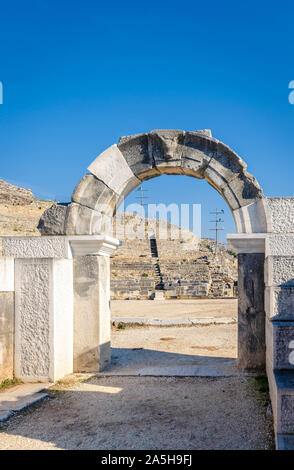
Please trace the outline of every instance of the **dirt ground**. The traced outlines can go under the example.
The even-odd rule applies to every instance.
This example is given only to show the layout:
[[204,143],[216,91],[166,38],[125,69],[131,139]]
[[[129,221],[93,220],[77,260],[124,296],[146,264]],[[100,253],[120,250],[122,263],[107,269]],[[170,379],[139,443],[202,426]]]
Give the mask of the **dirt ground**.
[[[232,324],[178,327],[169,326],[165,327],[147,327],[135,328],[121,324],[122,328],[113,327],[111,335],[112,347],[112,358],[111,365],[105,372],[112,374],[131,374],[138,375],[155,374],[198,375],[209,374],[224,375],[236,373],[235,362],[237,355],[237,323]],[[198,300],[135,301],[111,301],[112,318],[150,318],[162,320],[164,319],[237,318],[237,299],[202,299]]]
[[160,319],[185,318],[191,319],[212,317],[233,318],[237,318],[237,313],[238,303],[237,299],[231,298],[227,299],[207,299],[185,300],[167,300],[163,301],[143,300],[111,300],[111,312],[112,318],[119,317],[126,317],[128,318],[135,317],[139,318],[144,317]]
[[271,421],[266,418],[266,407],[254,378],[144,377],[99,377],[95,376],[83,383],[76,383],[68,389],[63,385],[56,391],[51,391],[51,397],[14,417],[0,427],[0,449],[103,449],[107,450],[140,449],[271,449],[273,445]]
[[[235,361],[237,354],[237,324],[178,327],[112,327],[112,364],[104,373],[94,376],[79,374],[73,380],[57,383],[49,392],[49,398],[14,416],[0,426],[0,450],[60,449],[127,450],[131,449],[154,450],[181,449],[187,450],[198,449],[274,449],[272,418],[267,414],[268,394],[265,379],[236,374]],[[160,304],[160,314],[166,313],[172,318],[186,317],[187,310],[194,315],[203,315],[204,309],[207,316],[224,315],[220,305],[210,301],[201,302],[206,308],[201,310],[199,301],[177,301],[175,308],[167,308],[173,304],[147,301],[146,308],[139,311],[151,317],[150,306],[154,313]],[[138,316],[138,303],[143,306],[144,301],[117,301],[114,306],[132,306],[134,315]],[[228,309],[236,310],[236,302],[229,300],[224,302]],[[124,317],[121,308],[117,316]]]
[[216,325],[204,326],[182,327],[157,327],[127,328],[123,329],[113,328],[111,333],[112,345],[113,348],[141,348],[156,351],[176,354],[193,355],[206,355],[214,357],[218,357],[237,358],[237,324],[233,325]]
[[233,325],[219,325],[184,327],[149,327],[135,328],[127,327],[123,329],[112,328],[112,356],[111,365],[105,372],[112,374],[125,374],[144,375],[148,374],[161,375],[169,374],[182,375],[215,374],[219,375],[236,374],[235,361],[237,354],[237,324]]

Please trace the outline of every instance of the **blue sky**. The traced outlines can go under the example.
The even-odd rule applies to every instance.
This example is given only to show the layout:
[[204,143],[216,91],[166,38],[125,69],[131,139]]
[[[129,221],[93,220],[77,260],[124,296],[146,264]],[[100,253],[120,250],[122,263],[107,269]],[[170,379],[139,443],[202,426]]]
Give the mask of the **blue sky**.
[[[120,2],[35,0],[13,1],[0,3],[0,80],[3,85],[3,103],[0,107],[0,178],[31,188],[38,197],[68,201],[73,188],[92,160],[107,147],[118,140],[119,136],[148,131],[157,128],[172,128],[190,130],[210,128],[214,136],[233,148],[248,163],[248,170],[257,178],[266,196],[294,196],[294,106],[289,103],[289,82],[294,79],[293,22],[294,2],[236,1]],[[232,218],[223,200],[208,184],[186,177],[161,177],[145,183],[150,202],[201,203],[204,231],[209,229],[210,212],[217,207],[225,209],[224,234],[235,230]],[[127,202],[133,202],[137,194],[133,193]]]

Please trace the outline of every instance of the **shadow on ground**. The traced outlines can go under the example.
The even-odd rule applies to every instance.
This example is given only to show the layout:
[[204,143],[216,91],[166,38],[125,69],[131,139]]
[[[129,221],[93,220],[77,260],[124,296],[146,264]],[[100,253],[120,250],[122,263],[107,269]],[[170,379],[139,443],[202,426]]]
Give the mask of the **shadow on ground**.
[[[261,402],[252,377],[141,377],[107,376],[97,375],[83,382],[77,382],[68,386],[60,384],[55,390],[50,391],[50,398],[13,417],[0,427],[0,449],[99,449],[103,450],[126,449],[187,449],[269,449],[273,447],[272,430],[272,423],[266,416],[265,404]],[[187,367],[187,361],[193,360],[197,365],[214,363],[214,367],[223,367],[228,359],[165,353],[160,352],[161,363],[171,365],[175,359],[178,367]],[[139,358],[140,366],[145,359],[148,364],[158,357],[158,351],[136,351],[134,358]],[[113,356],[122,355],[124,361],[131,357],[135,351],[114,349]]]
[[123,375],[182,376],[229,376],[240,375],[235,366],[236,360],[232,358],[208,356],[204,356],[189,354],[182,354],[170,352],[147,349],[138,347],[140,348],[111,348],[111,364],[101,373],[104,375]]

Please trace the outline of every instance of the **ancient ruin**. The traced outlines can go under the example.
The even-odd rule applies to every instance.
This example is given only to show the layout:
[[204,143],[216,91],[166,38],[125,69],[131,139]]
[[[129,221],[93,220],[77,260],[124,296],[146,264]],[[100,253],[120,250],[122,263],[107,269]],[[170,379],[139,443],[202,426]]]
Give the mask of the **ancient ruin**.
[[112,235],[113,215],[119,202],[143,181],[164,174],[183,174],[199,179],[204,179],[221,194],[232,212],[236,223],[236,233],[227,237],[238,257],[239,282],[238,287],[238,367],[242,370],[266,370],[269,381],[278,448],[294,437],[294,382],[293,378],[294,322],[293,312],[294,294],[294,198],[265,197],[255,178],[247,172],[245,162],[227,146],[211,136],[210,130],[187,132],[178,130],[157,130],[149,133],[125,137],[107,149],[88,168],[89,172],[82,178],[72,193],[72,202],[68,205],[56,205],[46,211],[39,222],[43,237],[8,237],[3,239],[3,256],[0,261],[0,286],[4,317],[15,317],[15,375],[25,381],[41,381],[56,380],[73,371],[81,371],[86,363],[94,370],[102,369],[110,362],[110,256],[120,243]]
[[[205,297],[210,298],[233,297],[237,294],[237,259],[235,253],[224,244],[219,245],[216,253],[214,241],[207,239],[200,239],[191,231],[174,227],[174,236],[172,224],[163,221],[144,219],[137,215],[123,214],[124,227],[135,220],[140,224],[144,223],[147,227],[145,236],[141,239],[125,236],[121,246],[111,255],[111,299],[149,299],[158,291],[162,291],[165,299],[174,298],[200,298]],[[159,224],[162,228],[162,232],[167,233],[167,238],[160,237]],[[116,225],[121,216],[118,212],[116,218]]]

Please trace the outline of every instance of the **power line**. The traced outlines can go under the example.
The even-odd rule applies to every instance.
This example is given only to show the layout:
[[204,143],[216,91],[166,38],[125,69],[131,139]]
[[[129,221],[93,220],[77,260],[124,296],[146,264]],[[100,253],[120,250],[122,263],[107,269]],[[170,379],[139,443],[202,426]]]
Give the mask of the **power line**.
[[215,253],[217,252],[218,238],[218,232],[225,229],[221,228],[223,227],[219,227],[219,224],[225,222],[219,216],[220,214],[224,214],[224,210],[218,210],[217,207],[215,212],[210,212],[210,214],[215,214],[215,220],[210,221],[211,223],[215,223],[215,228],[211,229],[209,229],[215,231]]

